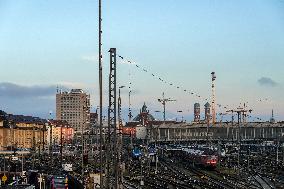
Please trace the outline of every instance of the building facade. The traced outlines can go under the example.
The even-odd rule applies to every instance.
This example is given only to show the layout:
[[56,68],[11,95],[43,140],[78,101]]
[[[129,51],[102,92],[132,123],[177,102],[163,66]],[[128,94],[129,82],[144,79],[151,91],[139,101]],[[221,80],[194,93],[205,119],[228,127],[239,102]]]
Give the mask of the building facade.
[[49,120],[48,123],[49,127],[48,128],[48,133],[47,140],[49,145],[51,144],[51,140],[53,145],[58,145],[62,143],[63,144],[71,144],[74,136],[74,129],[69,125],[67,121],[57,120]]
[[47,138],[46,121],[44,120],[29,116],[15,115],[7,114],[6,118],[0,118],[0,150],[4,150],[21,149],[25,148],[26,149],[31,149],[44,150],[47,143]]
[[69,92],[61,92],[61,91],[56,94],[56,119],[59,120],[67,121],[70,126],[74,129],[75,134],[79,134],[83,131],[84,132],[89,129],[90,115],[90,95],[86,94],[83,90],[79,89],[73,89]]

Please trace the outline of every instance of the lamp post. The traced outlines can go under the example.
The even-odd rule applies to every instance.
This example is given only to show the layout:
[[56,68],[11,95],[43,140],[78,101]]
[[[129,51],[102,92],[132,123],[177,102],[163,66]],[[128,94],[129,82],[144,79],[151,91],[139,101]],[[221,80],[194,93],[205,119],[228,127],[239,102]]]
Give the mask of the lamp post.
[[50,141],[49,146],[50,144],[49,149],[50,147],[49,151],[50,150],[49,152],[51,157],[51,167],[53,164],[53,139],[52,134],[53,136],[52,127],[52,123],[50,122],[51,118],[52,111],[49,111],[49,118],[48,122],[50,129],[50,134],[49,132],[50,136],[49,137]]
[[[62,147],[63,149],[63,145],[62,141],[63,143],[62,138],[62,127],[64,126],[65,122],[66,121],[62,121],[61,125],[60,126],[60,162],[62,166],[63,154],[62,154],[63,152]],[[62,117],[64,117],[64,114],[62,114]]]
[[63,143],[62,136],[63,138],[62,134],[62,131],[63,123],[60,128],[60,161],[62,166],[63,154]]
[[120,89],[124,88],[126,86],[120,86],[119,89],[118,106],[118,121],[119,125],[118,132],[119,135],[118,140],[118,152],[117,156],[118,160],[118,166],[116,170],[118,171],[118,188],[121,189],[123,188],[122,183],[123,181],[122,166],[121,158],[122,154],[122,141],[123,143],[122,136],[122,127],[121,110],[121,102]]
[[87,156],[87,160],[88,158],[88,152],[86,155],[85,148],[85,144],[84,131],[87,127],[85,126],[89,123],[88,119],[89,113],[89,105],[86,101],[86,105],[83,106],[83,112],[84,112],[83,116],[84,122],[81,129],[81,134],[82,150],[82,163],[81,161],[82,170],[81,174],[82,178],[82,182],[83,184],[85,183],[84,178],[84,156]]
[[32,145],[33,153],[32,151],[33,155],[32,164],[32,167],[34,170],[35,160],[36,147],[35,142],[35,127],[33,123],[33,127],[32,125],[33,128],[32,133]]
[[[156,129],[155,142],[155,148],[157,144],[158,130],[158,125]],[[157,110],[154,112],[159,113],[162,111]]]

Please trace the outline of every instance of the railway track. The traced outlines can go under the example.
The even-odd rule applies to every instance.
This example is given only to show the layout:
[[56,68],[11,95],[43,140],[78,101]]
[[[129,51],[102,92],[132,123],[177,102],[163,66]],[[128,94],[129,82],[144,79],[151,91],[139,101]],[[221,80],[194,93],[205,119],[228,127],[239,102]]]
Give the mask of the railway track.
[[149,188],[161,189],[165,189],[166,187],[166,182],[162,180],[160,180],[155,177],[146,177],[145,183],[145,187],[151,189]]
[[267,180],[258,174],[254,175],[253,177],[258,184],[261,189],[272,189],[276,187],[273,187],[270,183],[266,181]]
[[169,164],[163,163],[162,164],[165,168],[166,166],[168,167],[170,171],[168,172],[163,173],[163,175],[164,175],[170,172],[174,174],[172,177],[174,177],[176,181],[180,184],[181,183],[190,188],[202,189],[203,188],[210,188],[215,189],[216,187],[211,184],[206,183],[202,180],[200,179],[200,175],[195,174],[179,167],[174,166]]
[[[251,159],[249,166],[247,161],[241,162],[240,167],[240,174],[227,174],[226,170],[222,171],[218,171],[218,169],[211,170],[203,169],[199,167],[195,167],[187,162],[182,161],[179,157],[174,156],[171,158],[160,158],[159,167],[159,174],[151,174],[151,171],[153,171],[153,167],[149,167],[148,170],[150,175],[144,177],[145,184],[143,188],[155,188],[170,189],[174,188],[185,189],[190,188],[199,189],[203,188],[214,189],[220,188],[221,189],[237,188],[250,189],[270,189],[282,186],[283,180],[284,177],[278,176],[283,169],[280,165],[276,166],[271,165],[273,161],[266,158],[265,159],[261,158],[257,161],[256,160],[252,161]],[[135,170],[136,173],[140,166],[134,166],[131,169]],[[232,166],[228,166],[228,168],[232,168]]]
[[223,174],[215,170],[211,170],[209,171],[187,165],[189,164],[180,163],[182,164],[178,166],[171,165],[171,163],[166,161],[163,163],[167,162],[168,166],[175,167],[174,169],[176,170],[177,174],[186,176],[188,178],[192,178],[192,180],[194,179],[198,181],[197,184],[195,183],[196,188],[205,188],[203,187],[210,188],[225,188],[223,189],[235,188],[253,189],[257,188],[239,177],[228,175]]
[[190,188],[195,188],[200,189],[198,188],[203,188],[204,186],[198,179],[195,175],[191,175],[186,173],[182,170],[177,167],[174,166],[169,163],[165,162],[160,162],[160,164],[164,167],[168,167],[166,168],[170,171],[166,171],[162,174],[167,174],[171,173],[171,176],[180,183],[183,183]]
[[124,188],[129,189],[138,189],[137,185],[134,184],[129,182],[126,180],[124,180],[122,184]]
[[223,177],[226,181],[226,182],[230,183],[236,187],[236,188],[255,189],[255,185],[253,185],[247,181],[247,176],[246,179],[241,178],[243,177],[237,176],[232,175],[224,174],[216,170],[212,170],[212,172]]

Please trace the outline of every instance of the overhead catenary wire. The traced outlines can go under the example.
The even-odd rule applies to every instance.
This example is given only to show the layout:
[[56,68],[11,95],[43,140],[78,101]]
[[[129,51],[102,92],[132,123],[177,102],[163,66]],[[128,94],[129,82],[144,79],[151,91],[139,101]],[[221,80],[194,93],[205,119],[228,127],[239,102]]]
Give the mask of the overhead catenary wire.
[[178,89],[182,89],[182,91],[188,93],[186,94],[192,95],[198,98],[200,98],[200,100],[202,100],[207,101],[208,99],[209,98],[205,98],[198,94],[192,90],[190,90],[180,86],[181,85],[177,85],[172,82],[170,82],[166,80],[162,77],[157,74],[155,74],[149,71],[149,69],[147,69],[137,64],[135,64],[135,62],[128,60],[126,60],[123,56],[119,55],[118,56],[120,59],[121,57],[121,60],[129,63],[130,64],[135,65],[136,68],[140,69],[140,71],[148,73],[150,73],[151,76],[156,79],[164,83],[164,84],[168,84],[173,87]]
[[[191,90],[176,84],[173,82],[168,81],[159,75],[159,74],[151,72],[150,69],[146,69],[146,68],[142,66],[137,64],[133,61],[127,59],[123,56],[118,54],[118,57],[123,61],[132,65],[133,65],[142,72],[148,73],[151,76],[157,80],[165,84],[168,84],[169,86],[180,90],[187,94],[197,98],[201,101],[207,102],[210,99],[204,97],[193,90],[191,88]],[[227,110],[229,109],[229,105],[225,105],[219,104],[217,103],[216,105],[220,108],[226,109]],[[264,102],[269,100],[269,98],[260,98],[255,101],[259,102]],[[258,119],[256,120],[265,121],[259,117],[253,116],[249,116],[248,114],[248,117]]]

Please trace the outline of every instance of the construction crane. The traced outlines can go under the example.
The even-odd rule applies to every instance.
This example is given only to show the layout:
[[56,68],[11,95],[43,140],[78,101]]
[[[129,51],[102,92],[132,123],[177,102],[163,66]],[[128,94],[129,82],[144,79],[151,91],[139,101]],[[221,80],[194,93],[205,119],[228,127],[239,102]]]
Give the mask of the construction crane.
[[177,101],[169,98],[165,98],[164,95],[164,91],[162,95],[163,98],[162,99],[158,99],[158,101],[162,103],[163,107],[163,116],[164,124],[166,119],[165,116],[166,103],[172,101]]
[[[245,123],[246,123],[247,119],[246,121],[246,117],[249,115],[247,114],[252,112],[252,109],[247,109],[247,103],[249,102],[247,102],[243,104],[243,107],[239,106],[238,105],[237,109],[234,110],[234,109],[227,110],[226,112],[231,112],[232,118],[232,125],[234,121],[234,116],[233,114],[234,112],[238,114],[238,116],[241,116],[237,119],[242,119],[242,122]],[[242,104],[241,102],[240,105]]]

